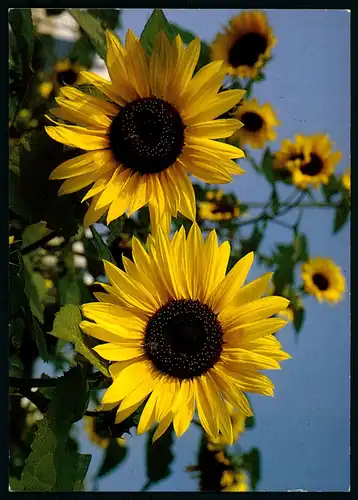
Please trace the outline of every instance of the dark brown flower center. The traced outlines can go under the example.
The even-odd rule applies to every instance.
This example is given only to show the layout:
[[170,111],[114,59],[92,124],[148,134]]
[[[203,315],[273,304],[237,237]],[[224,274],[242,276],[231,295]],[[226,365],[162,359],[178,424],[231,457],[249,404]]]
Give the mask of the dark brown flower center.
[[202,375],[216,364],[220,357],[223,345],[223,330],[216,316],[206,304],[202,304],[199,300],[185,299],[171,301],[164,305],[152,316],[147,325],[143,347],[148,357],[160,372],[181,379],[188,379]]
[[312,278],[313,282],[321,291],[325,291],[327,290],[329,286],[329,282],[328,280],[323,274],[319,273],[315,273]]
[[222,213],[222,214],[226,213],[230,213],[232,216],[234,212],[234,206],[226,202],[216,201],[215,203],[214,201],[214,206],[212,210],[211,209],[212,214]]
[[71,69],[69,69],[58,73],[57,76],[58,83],[61,85],[65,84],[68,85],[72,85],[76,82],[78,75],[79,74]]
[[246,65],[250,67],[254,66],[258,60],[261,54],[265,53],[267,46],[267,39],[265,36],[258,33],[248,33],[238,38],[230,49],[229,54],[228,60],[229,64],[235,68],[241,66]]
[[252,112],[246,112],[241,116],[240,120],[244,124],[245,128],[249,130],[251,132],[258,132],[262,127],[264,123],[264,121],[260,115],[256,113]]
[[171,166],[181,153],[184,145],[184,124],[178,111],[170,104],[162,99],[152,98],[141,98],[127,104],[114,119],[111,126],[109,135],[111,148],[116,160],[134,171],[142,174],[157,173],[162,171]]
[[323,168],[323,164],[322,160],[319,156],[314,153],[311,153],[311,157],[309,162],[304,164],[300,167],[302,174],[309,176],[315,176],[319,174],[322,170]]

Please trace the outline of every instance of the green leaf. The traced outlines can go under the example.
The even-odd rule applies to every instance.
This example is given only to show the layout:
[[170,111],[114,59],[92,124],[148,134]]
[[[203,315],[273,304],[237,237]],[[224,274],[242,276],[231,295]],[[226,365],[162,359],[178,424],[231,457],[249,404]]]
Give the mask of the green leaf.
[[21,479],[23,491],[79,491],[88,468],[90,460],[90,455],[80,455],[69,448],[68,443],[70,429],[73,423],[81,419],[88,404],[88,385],[83,371],[78,367],[65,373],[57,382],[57,389],[43,419],[38,422],[38,427],[31,445],[31,452],[26,460]]
[[285,285],[289,285],[293,283],[294,254],[295,250],[292,245],[277,245],[277,250],[274,256],[274,261],[276,268],[273,278],[274,284],[275,294],[279,295],[282,294]]
[[154,428],[148,435],[146,453],[146,466],[148,482],[152,484],[158,482],[167,477],[171,474],[170,464],[173,460],[174,456],[171,451],[171,447],[173,443],[173,428],[172,424],[163,435],[152,444],[152,440],[155,430]]
[[74,18],[78,23],[81,28],[85,31],[98,55],[106,62],[107,45],[106,44],[106,34],[105,30],[102,25],[101,21],[85,11],[77,9],[69,9],[68,13],[69,12]]
[[117,219],[109,224],[109,232],[107,241],[107,245],[109,246],[121,235],[125,221],[125,216],[121,216],[121,217]]
[[34,30],[32,21],[31,10],[32,9],[20,8],[10,10],[8,17],[9,22],[14,33],[15,34],[17,51],[20,56],[22,73],[24,79],[29,73],[33,71],[32,66],[32,57],[34,46],[34,39],[33,34]]
[[45,283],[43,276],[38,272],[33,270],[31,261],[29,255],[24,255],[23,258],[24,269],[25,287],[25,292],[28,298],[31,310],[34,316],[42,323],[44,322],[44,312],[43,300],[46,294],[46,290]]
[[251,483],[251,489],[255,490],[258,482],[259,482],[261,473],[260,468],[261,470],[260,463],[260,451],[256,448],[252,448],[250,452],[242,455],[244,469],[250,473]]
[[59,312],[56,314],[52,330],[50,334],[56,337],[67,341],[73,343],[76,351],[81,354],[106,376],[109,377],[109,372],[107,367],[103,360],[90,347],[86,345],[86,339],[79,327],[82,318],[81,317],[80,309],[76,305],[68,304],[61,308]]
[[24,229],[22,236],[22,250],[28,246],[33,244],[40,240],[51,231],[46,227],[47,223],[45,221],[41,221],[37,223],[29,226]]
[[113,8],[109,9],[88,9],[88,13],[94,17],[99,19],[104,29],[108,29],[115,30],[116,28],[120,28],[121,23],[120,20],[120,10],[117,8]]
[[98,232],[92,224],[91,229],[93,235],[94,243],[97,249],[100,258],[104,260],[106,260],[115,264],[115,260],[114,260],[108,247]]
[[251,79],[250,79],[245,88],[246,92],[244,96],[244,99],[249,99],[251,96],[253,88],[253,83],[255,82]]
[[[49,175],[60,163],[74,157],[81,151],[69,148],[64,149],[63,145],[51,139],[44,131],[25,134],[21,139],[19,146],[19,155],[14,155],[12,159],[14,163],[11,167],[12,171],[18,167],[20,174],[21,195],[27,210],[27,221],[32,224],[45,219],[48,227],[56,231],[65,237],[70,237],[77,232],[78,220],[82,223],[86,206],[79,201],[84,196],[81,192],[59,197],[57,193],[60,184],[55,181],[49,181]],[[16,156],[19,160],[16,165]]]
[[59,279],[58,284],[59,301],[60,305],[72,304],[77,305],[81,304],[81,280],[77,276],[75,271],[71,270],[67,270],[65,275]]
[[293,322],[296,334],[297,333],[299,333],[302,328],[305,316],[305,311],[301,306],[300,308],[294,309],[294,317]]
[[342,191],[342,186],[340,181],[335,175],[331,175],[329,178],[328,184],[322,184],[322,192],[325,197],[325,201],[329,202],[333,196],[341,191]]
[[46,362],[48,362],[50,358],[47,348],[47,346],[45,336],[43,331],[41,327],[38,323],[36,319],[37,318],[33,318],[32,331],[33,337],[37,345],[40,357]]
[[262,162],[261,168],[267,180],[272,184],[274,183],[275,179],[274,180],[273,169],[273,157],[271,152],[269,148],[266,148]]
[[28,217],[28,209],[24,199],[21,192],[20,179],[19,174],[14,173],[14,171],[10,169],[9,174],[9,208],[17,215],[26,220]]
[[127,447],[119,445],[115,438],[111,438],[107,447],[104,458],[96,476],[101,477],[109,473],[115,468],[122,462],[123,462],[127,455]]
[[294,254],[293,258],[295,262],[299,261],[303,261],[303,262],[307,261],[309,257],[307,237],[302,233],[297,235],[293,243],[294,249]]
[[251,417],[247,417],[245,423],[245,429],[250,429],[254,427],[255,425],[255,417],[253,416],[249,416]]
[[23,488],[20,480],[15,477],[9,477],[9,482],[11,490],[11,491],[16,492],[23,491]]
[[140,40],[142,46],[149,55],[151,55],[157,35],[161,31],[165,33],[165,34],[170,42],[175,38],[175,33],[165,16],[161,9],[154,9],[150,17],[147,22],[141,35]]
[[333,227],[333,233],[337,233],[345,224],[348,219],[350,212],[350,204],[349,197],[347,196],[343,196],[341,202],[337,208],[336,209],[334,222]]
[[[198,71],[202,67],[211,62],[211,54],[210,47],[206,42],[201,41],[201,48],[199,58],[194,73]],[[175,36],[179,34],[184,44],[188,44],[196,38],[197,36],[191,32],[171,22],[170,26],[173,31]]]

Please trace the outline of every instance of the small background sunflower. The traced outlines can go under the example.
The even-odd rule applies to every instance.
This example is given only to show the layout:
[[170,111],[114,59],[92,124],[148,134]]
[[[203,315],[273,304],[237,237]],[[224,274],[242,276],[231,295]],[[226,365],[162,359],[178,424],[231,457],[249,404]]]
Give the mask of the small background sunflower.
[[238,107],[234,117],[243,123],[243,127],[233,134],[229,141],[233,142],[237,139],[242,146],[247,144],[253,148],[260,149],[264,147],[266,142],[275,140],[277,136],[276,128],[280,123],[271,104],[264,104],[260,105],[256,99],[249,100],[244,99]]
[[319,302],[326,301],[334,304],[343,299],[345,288],[345,279],[341,271],[340,267],[335,264],[330,258],[315,257],[317,258],[312,258],[302,266],[302,275],[305,291],[310,294],[316,297]]
[[261,11],[243,11],[240,15],[230,20],[229,27],[225,28],[224,32],[218,34],[211,47],[212,55],[212,60],[224,60],[227,65],[228,73],[239,77],[255,79],[267,61],[271,56],[272,49],[276,43],[276,39],[271,28],[268,23],[267,18],[265,13]]

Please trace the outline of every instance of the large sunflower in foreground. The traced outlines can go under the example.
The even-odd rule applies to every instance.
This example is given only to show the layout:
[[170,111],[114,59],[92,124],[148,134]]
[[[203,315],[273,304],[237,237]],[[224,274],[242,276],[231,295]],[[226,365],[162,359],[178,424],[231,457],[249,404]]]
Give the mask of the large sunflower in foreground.
[[266,142],[275,140],[277,136],[277,133],[275,129],[280,123],[272,106],[268,103],[260,105],[256,99],[251,100],[243,100],[241,104],[237,109],[235,116],[235,118],[241,121],[244,126],[233,135],[231,139],[233,140],[238,139],[241,146],[247,144],[254,148],[262,149]]
[[272,30],[268,23],[265,13],[261,11],[245,11],[229,21],[230,26],[225,29],[224,33],[219,33],[211,46],[212,60],[224,60],[228,66],[227,71],[232,75],[245,78],[255,78],[266,62],[271,56],[272,49],[276,43]]
[[206,199],[209,201],[203,201],[199,203],[199,215],[200,219],[204,220],[215,221],[230,220],[234,218],[239,216],[240,212],[239,207],[234,204],[231,199],[226,196],[222,190],[216,191],[218,192],[208,191],[206,194]]
[[278,169],[285,170],[288,175],[292,174],[292,183],[300,188],[305,189],[311,185],[316,188],[321,184],[327,184],[337,164],[342,157],[342,153],[338,151],[332,152],[333,142],[329,140],[328,135],[316,134],[308,136],[297,134],[293,143],[288,139],[283,140],[281,146],[281,150],[275,154],[274,168]]
[[120,422],[146,401],[137,430],[140,435],[150,429],[156,420],[159,424],[152,439],[160,437],[172,422],[178,438],[190,425],[196,407],[201,424],[208,435],[215,439],[222,434],[228,442],[233,443],[233,429],[226,401],[247,415],[252,415],[249,403],[243,391],[273,395],[273,385],[269,378],[257,371],[267,369],[280,369],[279,361],[291,357],[281,350],[281,345],[272,334],[285,325],[286,321],[270,317],[288,305],[288,300],[281,297],[262,297],[273,273],[268,273],[242,287],[253,261],[253,253],[247,254],[225,275],[230,253],[230,244],[226,242],[219,246],[216,232],[212,230],[204,243],[198,224],[194,223],[187,236],[183,227],[171,238],[159,227],[155,237],[148,235],[148,254],[136,238],[132,241],[133,261],[123,258],[125,273],[109,262],[105,262],[105,269],[110,285],[101,284],[107,293],[96,293],[99,302],[82,305],[83,314],[89,321],[84,321],[79,325],[86,334],[107,342],[94,348],[103,358],[115,362],[109,367],[113,382],[103,397],[102,403],[114,407],[120,403],[115,423]]
[[207,441],[204,439],[201,444],[197,465],[188,466],[186,469],[187,472],[197,472],[199,476],[199,487],[200,491],[223,492],[235,491],[240,492],[248,491],[248,483],[247,476],[244,470],[238,468],[230,459],[227,453],[223,450],[218,451],[209,447]]
[[232,174],[243,173],[233,159],[244,157],[244,153],[234,146],[214,140],[231,136],[242,124],[236,119],[215,119],[240,101],[245,91],[233,90],[218,93],[226,72],[220,61],[209,64],[193,75],[200,51],[200,39],[195,39],[185,49],[179,35],[171,44],[163,33],[158,33],[151,57],[147,56],[135,35],[129,29],[124,48],[114,35],[107,31],[107,66],[112,82],[86,71],[82,75],[113,102],[84,94],[73,87],[63,88],[57,102],[61,107],[51,111],[53,115],[77,125],[46,126],[47,133],[54,139],[66,145],[83,149],[86,153],[63,163],[52,172],[50,179],[66,179],[58,194],[71,193],[93,184],[82,201],[92,199],[84,220],[85,226],[95,223],[106,211],[108,224],[127,211],[129,216],[148,202],[153,230],[158,224],[169,229],[171,216],[176,216],[178,211],[191,220],[195,220],[195,195],[187,171],[204,182],[221,184],[232,181]]
[[343,299],[345,288],[345,279],[339,266],[335,264],[330,258],[315,257],[310,259],[302,265],[302,277],[304,284],[304,288],[306,292],[316,297],[319,302],[326,301],[332,303],[336,303]]

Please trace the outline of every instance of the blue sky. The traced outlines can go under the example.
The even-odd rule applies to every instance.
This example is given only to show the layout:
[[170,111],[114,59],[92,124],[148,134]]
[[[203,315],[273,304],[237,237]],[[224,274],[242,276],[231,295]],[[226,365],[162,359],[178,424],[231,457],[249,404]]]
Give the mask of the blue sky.
[[[243,435],[239,442],[246,451],[256,445],[261,451],[262,477],[257,489],[264,491],[283,491],[297,489],[313,491],[345,491],[349,488],[350,420],[350,264],[349,258],[350,238],[349,224],[336,235],[332,236],[333,209],[306,209],[300,229],[308,236],[311,256],[327,256],[334,260],[342,269],[347,281],[347,293],[344,300],[335,307],[319,303],[313,298],[305,298],[306,317],[303,329],[297,340],[290,324],[277,335],[285,348],[293,357],[285,362],[281,371],[269,373],[276,386],[274,398],[254,395],[251,399],[256,418],[256,427]],[[278,39],[273,58],[265,70],[266,80],[254,87],[253,95],[261,102],[269,102],[273,104],[281,124],[278,130],[278,140],[270,145],[273,150],[278,149],[282,139],[297,133],[328,133],[344,156],[336,170],[342,174],[350,162],[350,16],[347,11],[323,10],[268,10],[268,19]],[[129,456],[119,469],[99,481],[99,491],[137,491],[145,482],[145,437],[128,436]],[[188,465],[195,463],[199,434],[193,426],[175,443],[171,477],[152,487],[150,491],[197,491],[197,482],[183,469]],[[167,19],[196,33],[205,41],[210,42],[230,18],[238,14],[240,10],[198,9],[164,9]],[[269,195],[267,183],[251,170],[249,163],[242,161],[246,174],[235,179],[226,189],[234,190],[242,202],[265,201]],[[124,9],[122,14],[123,26],[119,33],[122,39],[128,27],[139,37],[152,9]],[[291,242],[291,231],[271,224],[266,232],[262,251],[270,251],[276,243]],[[102,451],[83,438],[83,433],[80,429],[81,452],[93,453],[88,478],[97,470]],[[265,270],[254,266],[249,278],[254,279]],[[290,190],[282,185],[281,195],[289,194]],[[281,220],[295,221],[295,213]]]

